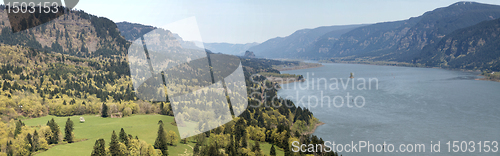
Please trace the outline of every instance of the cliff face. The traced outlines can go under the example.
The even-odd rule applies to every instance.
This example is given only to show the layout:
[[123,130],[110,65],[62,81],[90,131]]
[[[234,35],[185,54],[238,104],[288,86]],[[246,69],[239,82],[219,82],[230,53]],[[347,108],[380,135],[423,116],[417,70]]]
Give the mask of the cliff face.
[[417,63],[423,63],[430,66],[437,66],[442,67],[486,70],[500,71],[500,37],[499,39],[500,31],[500,19],[495,19],[497,20],[485,21],[473,26],[458,30],[444,37],[438,44],[430,46],[426,46],[421,54],[417,59]]
[[73,10],[66,13],[47,23],[25,30],[13,34],[7,15],[5,8],[1,7],[0,10],[0,30],[1,28],[0,42],[11,45],[22,45],[49,52],[55,52],[77,56],[114,58],[115,57],[124,56],[128,45],[128,43],[120,34],[115,23],[109,19],[88,14],[82,11]]
[[439,8],[426,13],[421,16],[402,21],[379,23],[358,28],[344,34],[338,39],[334,39],[322,38],[318,40],[308,53],[311,56],[316,58],[325,57],[335,57],[362,58],[370,60],[391,61],[403,61],[412,62],[426,46],[435,44],[448,34],[458,29],[468,27],[483,21],[495,19],[500,17],[500,6],[476,3],[472,2],[459,2],[444,8]]

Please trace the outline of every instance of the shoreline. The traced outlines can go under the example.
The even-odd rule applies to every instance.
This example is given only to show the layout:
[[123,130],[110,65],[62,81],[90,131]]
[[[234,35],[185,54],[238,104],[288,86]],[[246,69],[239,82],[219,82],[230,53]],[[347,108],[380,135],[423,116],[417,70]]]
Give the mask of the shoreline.
[[308,63],[308,64],[300,66],[289,67],[285,68],[278,68],[275,70],[281,71],[279,72],[284,71],[294,70],[307,69],[314,68],[323,67],[324,65],[320,63]]
[[312,130],[302,133],[303,135],[307,135],[312,134],[316,131],[317,127],[318,127],[325,124],[326,123],[320,122],[316,124]]
[[[330,62],[321,62],[324,63],[331,63],[350,64],[355,64],[370,65],[387,66],[402,67],[406,67],[425,68],[432,68],[448,70],[455,71],[469,72],[471,73],[478,72],[482,72],[477,70],[461,69],[451,68],[435,67],[423,66],[415,64],[414,63],[412,67],[412,64],[405,63],[399,64],[395,63],[395,64],[388,63],[376,64],[378,62],[334,62],[328,61]],[[484,75],[480,74],[475,76],[481,76],[484,78],[477,78],[473,80],[480,81],[485,81],[500,82],[500,80],[498,79],[491,79]]]

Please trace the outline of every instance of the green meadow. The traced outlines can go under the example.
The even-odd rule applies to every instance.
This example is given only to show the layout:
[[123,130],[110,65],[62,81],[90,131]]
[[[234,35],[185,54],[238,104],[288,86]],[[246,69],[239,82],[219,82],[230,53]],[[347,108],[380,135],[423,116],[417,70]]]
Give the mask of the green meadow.
[[[158,120],[163,120],[165,125],[164,127],[166,131],[174,131],[178,134],[177,127],[171,124],[174,120],[174,118],[170,116],[158,115],[134,115],[129,117],[119,118],[101,118],[100,116],[92,115],[85,115],[81,116],[70,116],[74,123],[74,136],[78,142],[70,144],[61,143],[50,148],[49,150],[37,153],[38,156],[65,156],[69,155],[76,156],[89,156],[93,149],[94,144],[97,139],[102,138],[106,140],[106,145],[108,147],[113,129],[118,134],[121,128],[124,128],[125,132],[145,141],[150,144],[153,144],[157,136],[158,124]],[[35,118],[22,121],[28,126],[34,126],[45,125],[53,117],[58,124],[62,132],[64,132],[65,123],[68,117],[44,116],[46,117]],[[169,154],[174,156],[181,155],[192,155],[194,143],[188,140],[188,144],[177,143],[177,146],[169,146]],[[261,142],[261,149],[267,156],[272,144]],[[284,155],[283,150],[275,146],[278,155]],[[83,124],[79,122],[79,117],[84,117],[85,121]],[[248,143],[253,145],[253,140]]]

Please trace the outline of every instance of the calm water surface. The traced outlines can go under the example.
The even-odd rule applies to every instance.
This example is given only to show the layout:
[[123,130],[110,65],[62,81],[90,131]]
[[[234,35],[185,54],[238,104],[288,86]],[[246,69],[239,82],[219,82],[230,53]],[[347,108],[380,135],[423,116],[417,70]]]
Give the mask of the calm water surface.
[[[306,81],[284,85],[278,93],[280,97],[288,97],[300,106],[309,107],[316,117],[326,124],[319,127],[314,134],[326,140],[346,144],[351,142],[368,141],[373,144],[392,143],[398,151],[400,144],[425,144],[425,153],[367,153],[366,148],[360,153],[353,153],[339,152],[345,156],[378,155],[500,155],[500,150],[496,153],[478,153],[478,145],[475,153],[448,153],[447,141],[500,141],[500,83],[496,82],[474,80],[479,73],[446,70],[442,69],[383,66],[351,64],[324,64],[324,67],[300,70],[286,71],[282,73],[299,74],[304,75],[307,79]],[[430,153],[430,142],[436,143],[441,140],[441,153]],[[354,73],[354,85],[346,83],[351,72]],[[349,100],[351,108],[347,106],[347,93],[352,96]],[[328,98],[332,99],[338,95],[333,106],[333,99],[328,103]],[[356,107],[352,100],[357,97],[356,103],[361,107]],[[316,101],[314,97],[321,99],[316,107]],[[344,97],[344,104],[342,105],[342,100],[340,96]],[[334,89],[337,83],[340,89]],[[367,82],[371,78],[371,85]],[[363,106],[363,102],[362,98],[366,99]],[[343,89],[343,84],[348,87]],[[367,89],[362,89],[364,84]],[[366,83],[361,82],[364,78]]]

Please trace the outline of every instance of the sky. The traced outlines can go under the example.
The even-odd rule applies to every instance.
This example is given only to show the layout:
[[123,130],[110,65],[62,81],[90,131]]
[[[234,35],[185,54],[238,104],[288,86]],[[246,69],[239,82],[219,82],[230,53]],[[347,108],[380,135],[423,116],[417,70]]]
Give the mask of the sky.
[[[116,22],[126,21],[165,28],[168,24],[188,19],[195,19],[196,26],[188,27],[200,29],[198,33],[190,30],[179,35],[186,40],[201,40],[208,43],[218,42],[239,43],[263,42],[271,38],[288,36],[297,30],[308,28],[314,28],[322,26],[357,24],[366,24],[390,21],[402,20],[417,16],[440,7],[445,7],[457,2],[457,0],[174,0],[140,0],[135,1],[125,0],[82,0],[74,7],[94,15],[106,17]],[[500,5],[500,0],[479,0],[475,2]]]

